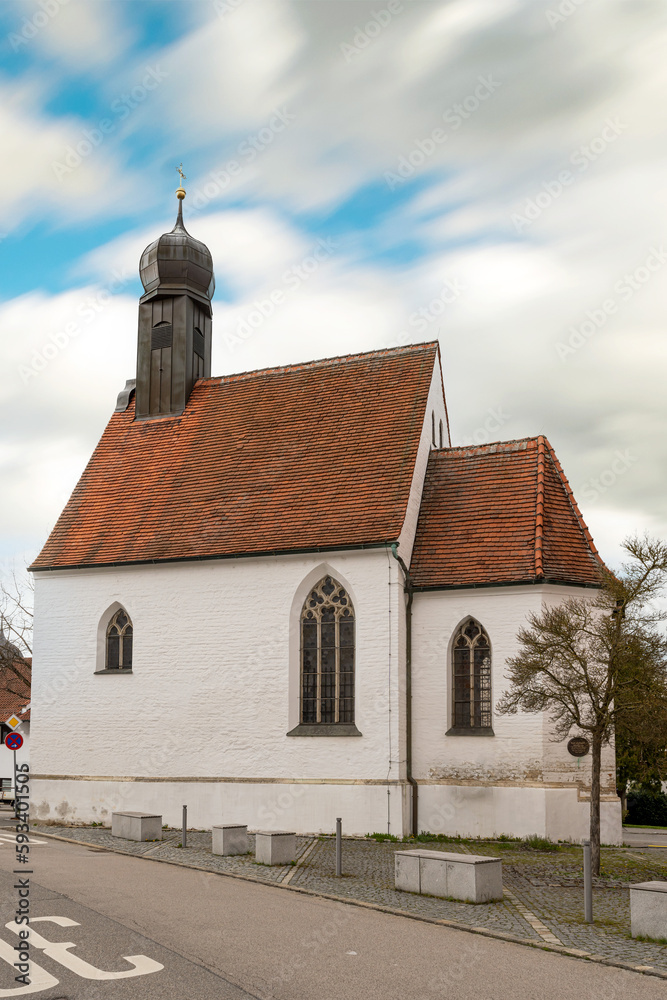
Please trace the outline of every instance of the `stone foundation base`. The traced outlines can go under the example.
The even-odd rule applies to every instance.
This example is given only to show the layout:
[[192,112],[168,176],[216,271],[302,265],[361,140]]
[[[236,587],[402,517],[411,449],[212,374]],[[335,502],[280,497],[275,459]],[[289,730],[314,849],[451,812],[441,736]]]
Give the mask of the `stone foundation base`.
[[[61,823],[111,823],[111,812],[140,810],[162,815],[166,824],[180,829],[183,804],[187,804],[190,826],[206,829],[243,820],[250,830],[292,830],[299,834],[335,833],[336,816],[342,816],[344,836],[386,832],[400,837],[410,834],[412,788],[405,782],[315,781],[289,782],[218,779],[210,780],[137,780],[49,777],[36,775],[31,778],[31,819]],[[430,783],[419,784],[418,830],[455,836],[493,838],[503,835],[522,837],[536,834],[554,840],[582,841],[588,837],[589,801],[581,798],[576,787],[473,785]],[[601,802],[602,844],[622,844],[621,801],[614,797]]]

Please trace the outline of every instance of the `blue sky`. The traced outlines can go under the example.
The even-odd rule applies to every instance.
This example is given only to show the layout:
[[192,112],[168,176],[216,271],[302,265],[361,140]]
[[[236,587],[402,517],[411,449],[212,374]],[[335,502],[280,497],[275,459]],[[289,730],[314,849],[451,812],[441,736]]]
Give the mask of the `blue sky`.
[[[665,536],[666,380],[667,197],[664,124],[666,10],[654,0],[552,0],[145,0],[6,0],[0,7],[0,127],[3,137],[3,218],[0,224],[0,404],[3,408],[0,558],[4,573],[34,556],[75,484],[135,363],[139,257],[144,246],[174,223],[179,162],[186,171],[185,225],[212,249],[216,273],[213,374],[438,338],[441,345],[454,444],[547,433],[557,452],[603,554],[613,564],[625,534],[645,530]],[[237,335],[254,303],[285,286],[291,294],[250,338]],[[286,281],[321,242],[331,249],[317,270],[293,288]]]

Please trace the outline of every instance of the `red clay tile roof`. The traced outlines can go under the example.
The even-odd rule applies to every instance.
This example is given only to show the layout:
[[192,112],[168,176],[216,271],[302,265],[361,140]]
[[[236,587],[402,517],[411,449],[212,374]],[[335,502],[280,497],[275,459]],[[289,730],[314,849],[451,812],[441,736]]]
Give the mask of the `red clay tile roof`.
[[114,413],[81,479],[32,569],[58,568],[353,546],[397,540],[403,524],[438,346],[432,343],[198,381],[182,416],[134,421],[134,403],[125,412]]
[[454,448],[431,452],[412,559],[411,574],[416,587],[450,587],[547,581],[599,586],[603,565],[579,511],[565,475],[547,439],[540,437],[467,448]]
[[[19,680],[6,670],[0,676],[0,724],[14,714],[24,721],[30,722],[30,709],[24,712],[25,706],[30,704],[30,696],[22,697],[7,689],[7,684],[18,690],[23,690]],[[29,671],[23,671],[20,664],[16,664],[17,667],[26,678],[29,690],[30,678]],[[31,658],[26,658],[26,664],[30,666]]]

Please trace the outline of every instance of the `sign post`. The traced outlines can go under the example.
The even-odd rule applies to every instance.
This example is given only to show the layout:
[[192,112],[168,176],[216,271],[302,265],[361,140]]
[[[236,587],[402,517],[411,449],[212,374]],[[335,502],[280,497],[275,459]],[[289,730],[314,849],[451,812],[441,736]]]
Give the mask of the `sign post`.
[[[591,846],[589,840],[583,840],[583,849],[584,887],[584,918],[587,923],[593,923],[592,883],[591,862]],[[590,749],[590,742],[585,736],[573,736],[568,742],[567,749],[571,755],[579,760],[587,755]]]
[[[15,816],[18,816],[17,807],[17,763],[16,752],[23,746],[23,736],[16,732],[11,732],[5,738],[4,742],[6,747],[13,752],[14,788],[14,802]],[[12,717],[6,724],[11,725],[11,720],[17,717]],[[17,720],[17,724],[20,724],[20,720]]]

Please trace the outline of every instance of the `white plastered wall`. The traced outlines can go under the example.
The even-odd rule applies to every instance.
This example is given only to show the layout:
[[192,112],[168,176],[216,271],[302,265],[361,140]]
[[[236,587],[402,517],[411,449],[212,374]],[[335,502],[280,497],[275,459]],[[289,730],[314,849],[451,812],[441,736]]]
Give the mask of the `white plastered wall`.
[[[565,743],[554,743],[548,718],[541,714],[493,715],[493,736],[447,736],[452,717],[451,644],[456,629],[465,617],[474,616],[488,632],[492,651],[492,698],[494,707],[507,686],[505,661],[519,650],[516,635],[530,611],[539,611],[543,601],[556,602],[571,594],[578,596],[586,593],[583,589],[551,586],[514,586],[416,592],[413,607],[413,774],[419,782],[419,829],[445,833],[477,836],[538,834],[556,839],[579,840],[587,833],[590,779],[590,757],[578,762],[568,754]],[[604,748],[602,782],[602,841],[615,844],[621,841],[620,803],[615,793],[613,748]]]
[[[403,598],[397,562],[385,548],[356,551],[36,573],[36,629],[34,649],[32,770],[33,806],[35,818],[72,821],[108,820],[110,808],[153,809],[177,823],[186,788],[199,825],[233,821],[306,831],[332,829],[340,809],[348,832],[402,831],[406,795],[400,784],[399,677],[405,649],[398,636]],[[357,621],[356,722],[362,737],[287,737],[298,720],[299,612],[309,588],[330,573],[350,591]],[[94,675],[103,665],[102,625],[120,604],[131,617],[134,628],[133,673],[126,675]],[[287,807],[285,783],[305,788]]]
[[399,539],[398,551],[406,565],[410,565],[421,504],[424,481],[430,453],[434,446],[433,439],[433,428],[435,424],[436,445],[439,445],[439,426],[442,421],[445,448],[449,443],[449,435],[440,361],[436,356],[423,425],[405,519]]

